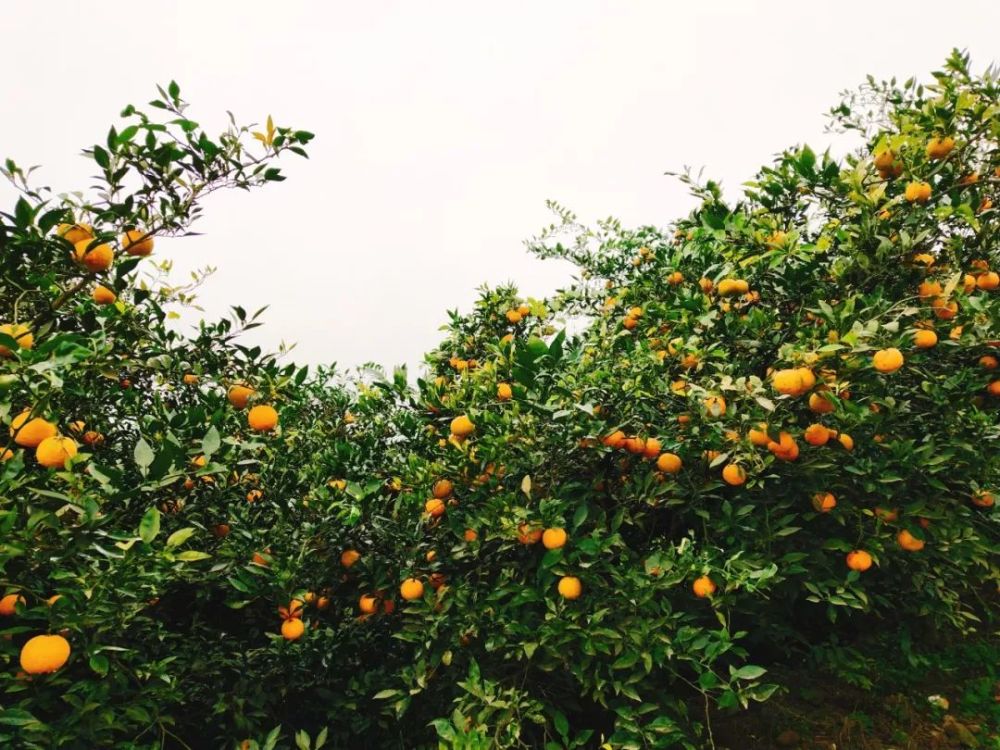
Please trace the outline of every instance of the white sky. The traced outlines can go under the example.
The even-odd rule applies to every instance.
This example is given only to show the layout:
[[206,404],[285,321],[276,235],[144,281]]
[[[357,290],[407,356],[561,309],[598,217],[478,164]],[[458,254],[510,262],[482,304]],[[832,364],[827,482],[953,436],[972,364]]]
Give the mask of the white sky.
[[206,236],[162,241],[157,251],[174,259],[180,272],[209,264],[219,266],[199,298],[210,318],[224,313],[230,304],[271,307],[252,340],[274,349],[282,339],[299,343],[292,357],[300,362],[415,364],[438,342],[447,309],[469,310],[478,285],[514,280],[525,294],[543,296],[569,279],[568,267],[528,257],[521,242],[551,220],[543,201],[553,197],[587,221],[614,214],[628,224],[665,224],[691,208],[684,189],[662,173],[692,164],[733,190],[781,148],[806,141],[819,151],[829,143],[823,116],[843,89],[855,87],[869,71],[877,77],[923,75],[940,65],[953,45],[969,49],[977,70],[1000,58],[1000,3],[828,2],[639,2],[567,0],[560,2],[338,2],[22,0],[0,6],[0,153],[24,165],[43,164],[37,181],[62,191],[82,188],[91,172],[79,149],[102,140],[123,105],[149,101],[157,84],[177,79],[194,118],[216,133],[228,108],[243,122],[275,121],[317,133],[308,162],[291,156],[283,165],[289,180],[254,192],[213,196],[196,228]]

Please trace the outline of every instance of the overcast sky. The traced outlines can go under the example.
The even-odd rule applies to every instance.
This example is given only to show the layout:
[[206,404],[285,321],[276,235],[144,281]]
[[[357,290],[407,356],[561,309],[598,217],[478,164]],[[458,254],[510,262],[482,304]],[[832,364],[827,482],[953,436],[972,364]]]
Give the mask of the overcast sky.
[[415,364],[437,343],[448,309],[469,310],[479,285],[515,281],[525,294],[543,296],[570,278],[566,266],[529,257],[521,242],[550,220],[543,201],[555,198],[588,221],[614,214],[628,224],[666,224],[692,207],[684,189],[662,173],[692,165],[734,189],[781,148],[804,141],[822,150],[830,141],[823,116],[843,89],[858,85],[869,71],[877,77],[927,75],[955,45],[970,50],[977,70],[1000,58],[1000,3],[828,2],[675,1],[341,2],[7,0],[0,10],[1,155],[25,165],[42,164],[38,181],[62,191],[80,188],[92,172],[79,149],[102,139],[124,104],[152,99],[155,84],[177,79],[193,119],[220,129],[226,108],[244,122],[274,121],[316,132],[309,162],[292,156],[284,165],[289,180],[255,192],[212,196],[197,229],[206,236],[163,241],[157,252],[174,259],[180,272],[212,263],[219,269],[200,294],[208,316],[223,315],[230,304],[271,307],[255,340],[273,349],[282,340],[298,342],[294,358],[301,362]]

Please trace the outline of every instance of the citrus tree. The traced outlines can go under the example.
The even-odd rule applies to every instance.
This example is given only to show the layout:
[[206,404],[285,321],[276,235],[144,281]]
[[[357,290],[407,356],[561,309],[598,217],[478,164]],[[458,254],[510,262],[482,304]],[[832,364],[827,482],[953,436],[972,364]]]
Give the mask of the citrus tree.
[[241,309],[187,338],[165,326],[172,307],[189,303],[193,290],[169,286],[147,255],[158,238],[185,233],[209,191],[281,179],[271,161],[287,150],[302,154],[311,134],[270,125],[260,134],[236,126],[214,142],[186,117],[175,86],[154,102],[166,123],[126,108],[130,124],[90,152],[102,172],[100,191],[84,202],[33,190],[15,164],[5,170],[24,195],[0,224],[3,259],[3,419],[11,427],[0,484],[3,644],[10,668],[0,674],[2,739],[22,747],[276,747],[298,729],[297,746],[370,744],[381,747],[698,747],[711,739],[711,715],[765,700],[782,687],[768,668],[806,658],[813,667],[845,672],[845,650],[886,629],[878,650],[995,630],[1000,579],[996,509],[1000,323],[996,197],[1000,183],[1000,84],[956,51],[929,83],[870,82],[831,111],[834,126],[859,134],[858,149],[843,159],[795,146],[760,171],[735,203],[716,184],[683,177],[699,201],[694,211],[668,228],[583,227],[568,210],[528,246],[536,254],[575,262],[578,278],[547,300],[523,300],[512,287],[486,288],[470,315],[455,314],[419,380],[366,368],[355,376],[287,365],[236,338],[259,319]]

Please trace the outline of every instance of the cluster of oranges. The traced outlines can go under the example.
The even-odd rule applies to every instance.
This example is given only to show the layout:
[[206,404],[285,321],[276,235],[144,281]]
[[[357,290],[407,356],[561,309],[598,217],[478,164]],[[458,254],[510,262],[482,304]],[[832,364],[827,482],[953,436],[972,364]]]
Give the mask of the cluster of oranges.
[[[65,665],[71,653],[71,646],[64,634],[44,634],[34,636],[23,644],[20,654],[20,664],[24,675],[46,674],[56,672]],[[26,600],[23,594],[14,591],[0,598],[0,619],[16,616],[18,608],[26,605]],[[55,595],[44,601],[50,608],[60,599],[62,595]]]

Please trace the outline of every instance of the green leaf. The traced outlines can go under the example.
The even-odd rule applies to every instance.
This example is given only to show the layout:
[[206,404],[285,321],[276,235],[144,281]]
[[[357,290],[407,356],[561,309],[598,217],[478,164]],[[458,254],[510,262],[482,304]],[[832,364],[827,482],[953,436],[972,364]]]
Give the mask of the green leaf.
[[756,665],[746,665],[736,670],[732,677],[738,679],[753,680],[762,676],[768,671],[764,668]]
[[15,726],[26,726],[30,724],[40,724],[39,720],[27,711],[11,708],[0,711],[0,724]]
[[103,654],[97,653],[91,655],[89,659],[89,666],[94,672],[103,677],[108,673],[109,667],[109,659]]
[[143,542],[147,543],[151,543],[159,533],[160,528],[161,514],[159,510],[154,506],[149,508],[143,516],[139,525],[139,535]]
[[202,551],[192,550],[186,550],[177,555],[177,559],[184,562],[191,562],[209,559],[211,555]]
[[174,532],[169,536],[166,542],[166,547],[171,548],[178,547],[185,543],[194,533],[196,529],[192,527],[185,527]]
[[221,442],[220,435],[215,426],[211,426],[203,438],[202,443],[202,452],[207,460],[219,449]]
[[134,460],[144,474],[155,458],[155,453],[146,441],[141,437],[134,448]]

